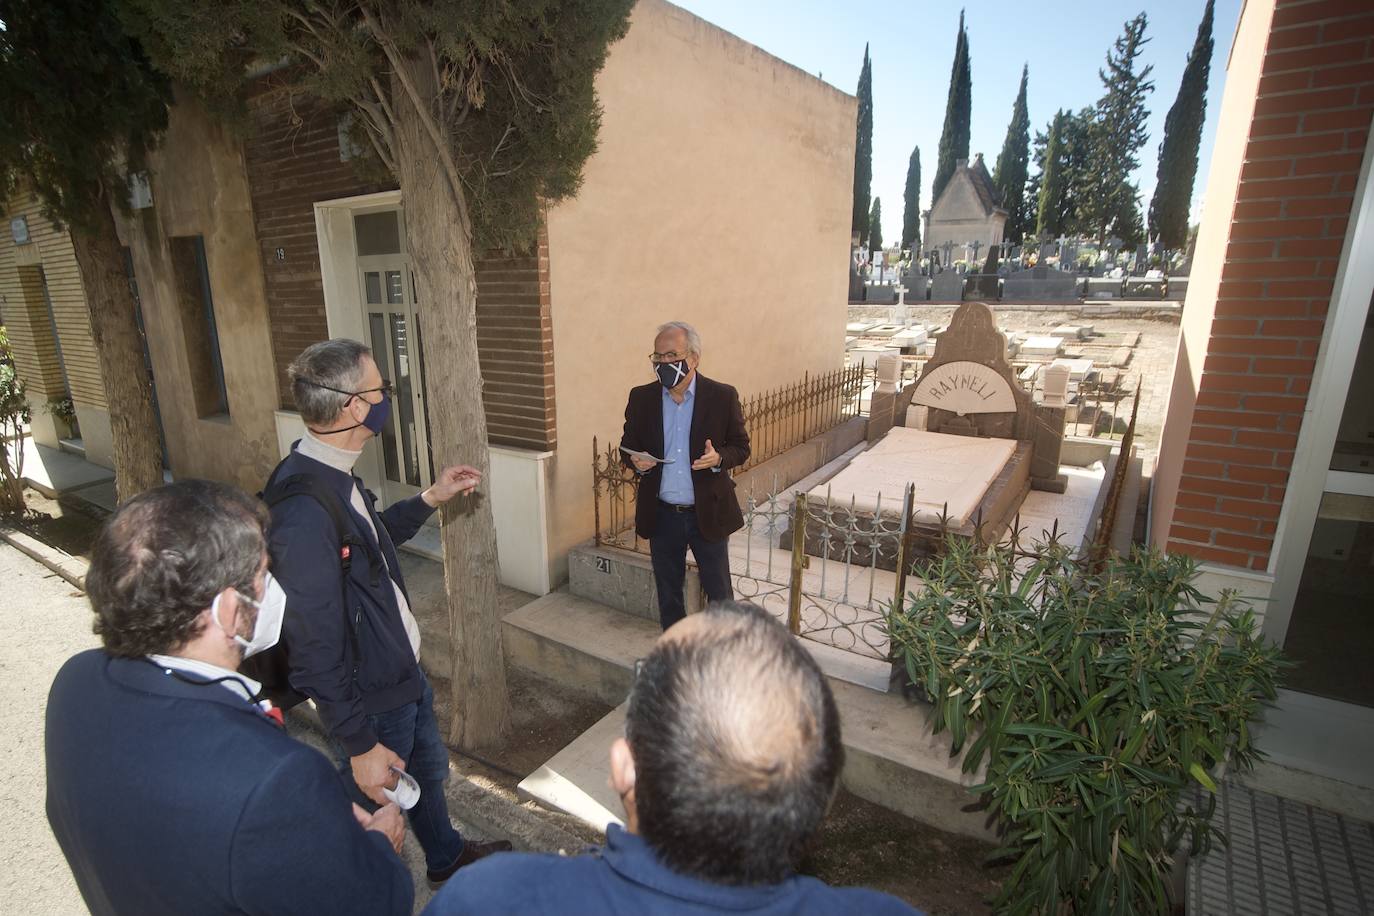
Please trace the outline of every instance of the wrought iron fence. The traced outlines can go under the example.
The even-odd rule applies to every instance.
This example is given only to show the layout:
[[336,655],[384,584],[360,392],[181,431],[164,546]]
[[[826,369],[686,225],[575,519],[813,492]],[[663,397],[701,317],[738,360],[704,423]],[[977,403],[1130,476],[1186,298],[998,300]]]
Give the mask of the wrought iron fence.
[[[861,363],[819,374],[806,374],[801,380],[746,398],[741,406],[751,441],[751,457],[746,463],[730,471],[734,475],[754,467],[863,413],[862,396],[865,385],[873,381],[874,369]],[[624,465],[616,443],[609,442],[603,447],[595,436],[593,442],[593,482],[596,544],[647,553],[647,547],[633,532],[636,475]]]
[[[1132,390],[1126,386],[1125,372],[1102,370],[1080,382],[1074,404],[1076,409],[1072,413],[1072,420],[1069,424],[1071,435],[1084,437],[1116,439],[1124,436],[1125,431],[1121,424],[1120,404],[1132,395]],[[1137,380],[1134,392],[1138,401],[1140,384]]]
[[[935,525],[917,524],[913,508],[914,487],[908,485],[900,499],[878,496],[871,508],[857,507],[853,499],[837,501],[829,494],[771,492],[760,497],[750,492],[745,507],[745,528],[731,543],[731,560],[736,596],[755,603],[785,622],[795,636],[880,661],[888,660],[887,613],[894,603],[903,602],[910,590],[921,587],[920,574],[926,563],[940,557],[953,530],[946,513]],[[1003,534],[991,542],[983,540],[982,517],[974,518],[969,537],[980,549],[995,545],[1010,551],[1024,570],[1043,557],[1046,545],[1061,546],[1057,522],[1037,543],[1029,541],[1017,515]]]
[[749,397],[742,402],[743,414],[751,441],[751,457],[736,473],[754,467],[860,414],[865,381],[874,370],[860,363],[821,374],[806,374],[801,380]]

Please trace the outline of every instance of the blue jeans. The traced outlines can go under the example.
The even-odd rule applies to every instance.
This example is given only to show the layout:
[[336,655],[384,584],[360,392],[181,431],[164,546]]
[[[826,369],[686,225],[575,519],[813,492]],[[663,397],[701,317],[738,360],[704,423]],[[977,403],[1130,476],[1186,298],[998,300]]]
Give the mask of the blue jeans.
[[733,591],[729,569],[728,538],[710,542],[699,533],[695,512],[676,512],[659,503],[654,533],[650,541],[651,563],[655,579],[661,625],[664,631],[686,616],[684,589],[686,573],[686,552],[690,548],[697,565],[701,584],[709,602],[733,600]]
[[[368,721],[379,742],[405,761],[407,772],[420,784],[421,796],[416,805],[406,813],[411,829],[424,852],[427,868],[435,872],[451,866],[463,852],[465,841],[449,819],[444,788],[449,772],[448,750],[441,739],[433,707],[432,690],[422,671],[423,691],[420,700],[386,712],[368,716]],[[377,806],[361,792],[353,780],[349,760],[342,748],[335,745],[345,780],[355,800],[370,811]]]

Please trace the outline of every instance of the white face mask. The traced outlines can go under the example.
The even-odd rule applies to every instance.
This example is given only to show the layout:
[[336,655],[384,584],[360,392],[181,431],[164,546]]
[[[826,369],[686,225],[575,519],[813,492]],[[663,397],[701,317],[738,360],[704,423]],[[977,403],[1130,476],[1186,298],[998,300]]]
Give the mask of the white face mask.
[[[258,611],[251,640],[235,634],[233,638],[244,650],[245,659],[275,646],[280,637],[286,603],[286,594],[270,573],[265,573],[264,597],[259,602],[235,590],[240,600],[256,607]],[[216,625],[223,629],[218,616],[218,607],[220,595],[216,595],[211,607],[212,617]]]

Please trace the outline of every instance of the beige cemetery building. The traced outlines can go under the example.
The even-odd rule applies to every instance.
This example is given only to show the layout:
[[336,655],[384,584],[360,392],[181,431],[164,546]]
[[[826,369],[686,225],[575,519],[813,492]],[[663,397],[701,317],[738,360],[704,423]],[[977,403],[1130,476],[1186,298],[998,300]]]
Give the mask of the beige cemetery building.
[[932,208],[923,213],[924,223],[923,245],[927,252],[936,251],[944,267],[955,261],[980,262],[985,257],[990,246],[1001,244],[1008,212],[1000,206],[1000,197],[979,152],[972,161],[961,161]]
[[[596,85],[604,111],[597,152],[587,162],[579,196],[550,208],[535,251],[478,253],[477,325],[491,461],[489,484],[504,584],[542,595],[568,578],[568,550],[593,535],[592,440],[618,441],[628,389],[653,379],[648,360],[657,324],[674,318],[694,323],[704,339],[703,374],[734,384],[745,398],[842,368],[846,285],[856,98],[663,0],[639,0],[626,36],[612,47]],[[392,427],[367,449],[356,471],[385,504],[419,491],[432,476],[425,381],[446,371],[446,355],[425,350],[426,304],[416,301],[405,244],[405,202],[395,185],[361,179],[339,110],[276,85],[269,73],[247,100],[252,129],[241,139],[186,100],[174,107],[165,140],[151,163],[150,195],[120,227],[141,300],[170,470],[176,478],[205,477],[256,489],[302,430],[284,369],[307,344],[334,335],[368,342],[397,391]],[[19,276],[11,266],[19,247],[11,244],[0,266],[12,291],[4,315],[19,314]],[[779,225],[789,226],[789,246],[752,250]],[[98,400],[100,385],[88,392],[72,379],[78,410]],[[42,390],[47,397],[60,390],[60,377],[45,363]],[[424,532],[411,543],[437,557],[437,532]],[[25,313],[41,333],[42,299],[26,299]],[[755,279],[761,270],[776,281],[761,299]]]

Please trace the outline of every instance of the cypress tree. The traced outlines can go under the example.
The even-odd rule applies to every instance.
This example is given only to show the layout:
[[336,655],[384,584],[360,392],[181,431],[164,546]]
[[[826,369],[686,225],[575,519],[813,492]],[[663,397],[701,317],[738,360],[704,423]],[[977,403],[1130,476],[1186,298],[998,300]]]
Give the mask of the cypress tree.
[[959,27],[951,73],[944,124],[938,150],[937,164],[932,193],[932,206],[937,202],[941,193],[960,162],[969,158],[971,111],[971,70],[968,39],[964,23],[964,13],[961,9]]
[[1194,45],[1189,54],[1177,96],[1166,117],[1163,140],[1159,152],[1156,188],[1149,209],[1149,236],[1166,249],[1177,250],[1187,242],[1188,217],[1198,164],[1198,155],[1205,115],[1205,99],[1214,44],[1212,35],[1214,0],[1207,0]]
[[868,220],[867,234],[869,242],[869,251],[875,253],[882,250],[883,243],[881,227],[881,205],[879,196],[873,199],[872,208]]
[[871,63],[867,43],[857,90],[858,110],[856,129],[852,223],[851,230],[859,232],[861,246],[867,243],[872,169],[872,141],[873,119]]
[[1143,100],[1154,87],[1148,77],[1154,67],[1147,65],[1136,73],[1135,62],[1148,40],[1145,36],[1147,15],[1143,12],[1124,25],[1124,30],[1107,56],[1106,69],[1098,70],[1105,92],[1095,107],[1090,138],[1091,166],[1084,182],[1078,209],[1085,228],[1094,234],[1100,242],[1105,241],[1117,218],[1123,212],[1121,194],[1129,176],[1139,165],[1137,154],[1147,140],[1145,121],[1148,113]]
[[1028,66],[1023,64],[1023,73],[1003,147],[997,158],[992,181],[1000,192],[1002,205],[1009,213],[1004,232],[1004,238],[1013,243],[1020,242],[1029,228],[1025,189],[1028,177],[1029,147],[1029,120],[1027,109]]
[[1065,131],[1066,113],[1060,109],[1048,127],[1041,171],[1036,227],[1036,234],[1042,241],[1062,233],[1062,206],[1067,190],[1063,135]]
[[917,260],[920,256],[920,194],[921,168],[919,147],[915,147],[910,157],[904,193],[904,214],[901,246],[905,249],[910,249]]

